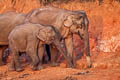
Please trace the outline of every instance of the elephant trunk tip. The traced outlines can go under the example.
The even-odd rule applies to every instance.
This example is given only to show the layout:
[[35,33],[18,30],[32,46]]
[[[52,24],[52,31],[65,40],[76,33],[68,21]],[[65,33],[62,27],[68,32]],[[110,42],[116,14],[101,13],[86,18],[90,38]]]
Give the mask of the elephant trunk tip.
[[87,56],[86,58],[88,63],[88,68],[91,68],[92,67],[92,63],[90,57],[91,56]]

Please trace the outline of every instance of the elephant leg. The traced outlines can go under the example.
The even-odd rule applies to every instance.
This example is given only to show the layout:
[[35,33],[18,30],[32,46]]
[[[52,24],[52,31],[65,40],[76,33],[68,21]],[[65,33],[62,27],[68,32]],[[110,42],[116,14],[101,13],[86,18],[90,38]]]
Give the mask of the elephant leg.
[[[50,47],[49,45],[45,44],[45,52],[43,60],[46,60],[46,62],[50,61],[51,60]],[[44,62],[45,61],[43,61],[43,62]]]
[[51,45],[50,47],[51,59],[51,65],[54,66],[58,66],[59,65],[56,61],[57,53],[58,51],[56,47],[55,49],[55,47]]
[[4,46],[0,47],[0,66],[4,65],[5,63],[3,61],[3,54],[5,50],[7,47],[8,46]]
[[11,58],[10,64],[8,66],[8,70],[13,71],[15,71],[15,64],[13,56]]
[[[32,60],[31,69],[33,70],[37,70],[37,67],[39,62],[39,58],[37,54],[36,50],[35,50],[31,48],[32,49],[27,49],[26,51],[31,58]],[[36,49],[37,49],[37,48],[36,47]]]
[[28,43],[27,44],[26,53],[31,57],[32,61],[32,62],[30,66],[32,70],[37,70],[37,67],[39,63],[39,58],[37,52],[39,41],[38,39],[32,39],[34,38],[30,36],[29,38],[28,36]]
[[9,43],[9,47],[11,55],[11,61],[9,66],[8,69],[13,71],[14,70],[16,69],[17,72],[19,72],[23,70],[19,60],[19,52],[16,46],[17,45],[15,45],[13,40],[10,40]]
[[44,69],[43,68],[42,63],[44,52],[45,54],[45,45],[39,45],[38,52],[39,59],[40,61],[38,65],[38,70]]
[[19,58],[19,52],[15,50],[11,50],[11,62],[10,63],[9,70],[14,70],[15,67],[16,69],[16,71],[19,72],[23,70],[23,69],[20,63]]
[[13,65],[15,61],[15,67],[17,72],[23,71],[23,69],[20,63],[19,58],[19,54],[20,53],[16,52],[11,53],[13,54],[13,63],[12,61]]
[[87,29],[84,33],[83,37],[82,35],[84,41],[86,52],[86,57],[88,64],[88,68],[91,68],[92,66],[92,64],[90,56],[90,50],[89,39],[89,35]]
[[73,44],[72,37],[69,37],[65,39],[65,43],[67,50],[71,57],[73,54]]
[[[75,60],[73,52],[74,52],[73,49],[73,42],[72,35],[69,35],[65,40],[65,42],[66,48],[69,54],[67,55],[70,56],[72,58],[72,62],[74,65],[75,68]],[[69,68],[69,65],[68,66]]]
[[3,64],[3,60],[2,62],[3,58],[3,51],[1,47],[0,50],[0,66],[4,65]]

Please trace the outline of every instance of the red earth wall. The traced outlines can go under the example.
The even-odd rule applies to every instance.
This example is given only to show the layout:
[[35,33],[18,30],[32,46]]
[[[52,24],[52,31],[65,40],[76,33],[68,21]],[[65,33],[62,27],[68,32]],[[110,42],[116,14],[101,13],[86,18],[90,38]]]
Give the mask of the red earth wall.
[[[110,52],[120,52],[120,3],[116,2],[111,2],[108,0],[101,5],[98,4],[98,2],[93,2],[95,3],[90,2],[86,3],[80,3],[79,0],[75,0],[67,3],[63,3],[59,4],[59,2],[56,2],[49,4],[60,8],[63,8],[71,10],[83,10],[87,12],[88,18],[90,22],[89,28],[90,40],[90,45],[91,51],[95,51]],[[13,10],[17,12],[22,12],[26,13],[33,9],[34,8],[38,8],[42,6],[40,3],[40,0],[0,0],[0,13],[2,13]],[[83,46],[84,48],[82,41],[78,41],[81,39],[77,37],[75,34],[75,45],[78,46],[76,50],[79,51],[79,50],[83,51]]]

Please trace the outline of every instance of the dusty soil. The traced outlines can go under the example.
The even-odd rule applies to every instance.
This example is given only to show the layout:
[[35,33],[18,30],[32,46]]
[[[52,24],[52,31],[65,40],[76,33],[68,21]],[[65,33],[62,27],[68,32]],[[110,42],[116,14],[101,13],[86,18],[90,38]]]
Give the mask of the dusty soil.
[[29,66],[25,66],[24,69],[25,70],[21,72],[17,72],[13,71],[14,72],[8,71],[8,69],[7,65],[0,67],[0,80],[120,80],[120,55],[117,54],[119,53],[99,53],[95,56],[92,56],[93,65],[92,68],[88,69],[87,66],[87,65],[86,61],[84,57],[81,59],[77,60],[77,68],[75,69],[70,68],[66,68],[66,66],[65,62],[61,63],[60,66],[56,67],[50,67],[50,65],[44,65],[45,68],[39,71],[32,71]]
[[[89,28],[90,38],[90,44],[91,56],[93,64],[92,68],[88,69],[87,66],[87,65],[84,52],[83,43],[78,36],[74,35],[75,39],[74,40],[75,44],[75,48],[77,56],[76,58],[77,60],[76,65],[76,69],[66,68],[66,65],[64,60],[58,67],[50,67],[50,65],[44,64],[45,67],[46,68],[39,71],[33,71],[27,66],[24,67],[24,71],[20,72],[16,72],[14,71],[12,72],[8,71],[8,64],[0,67],[0,80],[120,80],[120,3],[116,2],[111,2],[108,0],[104,0],[107,2],[105,2],[101,5],[98,4],[98,2],[91,3],[91,2],[86,3],[82,3],[78,2],[80,0],[74,0],[74,1],[66,3],[63,3],[55,2],[50,5],[53,5],[60,8],[63,8],[71,10],[83,10],[87,12],[88,18],[90,22]],[[16,0],[15,2],[11,2],[15,0],[1,0],[0,3],[0,13],[2,13],[13,10],[17,12],[22,12],[27,13],[32,9],[41,7],[41,4],[39,4],[39,0]]]

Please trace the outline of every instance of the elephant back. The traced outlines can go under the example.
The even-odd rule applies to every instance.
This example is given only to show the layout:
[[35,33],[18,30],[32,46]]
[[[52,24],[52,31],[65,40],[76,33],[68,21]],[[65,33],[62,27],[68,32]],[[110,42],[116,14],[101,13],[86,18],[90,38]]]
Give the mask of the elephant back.
[[[68,10],[64,9],[56,8],[57,7],[53,7],[49,6],[51,7],[46,7],[34,9],[27,14],[26,21],[33,23],[38,23],[44,25],[51,25],[55,27],[60,33],[63,32],[64,26],[63,27],[63,23],[67,16],[69,16],[72,12]],[[65,33],[66,31],[67,30],[64,31]],[[67,31],[68,33],[68,30]]]
[[6,12],[8,13],[1,14],[0,17],[0,45],[8,45],[8,37],[10,32],[14,29],[16,25],[23,23],[24,19],[25,19],[25,15],[21,13],[11,12]]

